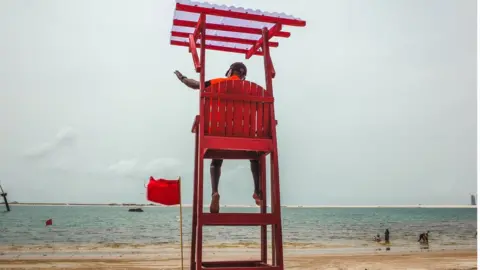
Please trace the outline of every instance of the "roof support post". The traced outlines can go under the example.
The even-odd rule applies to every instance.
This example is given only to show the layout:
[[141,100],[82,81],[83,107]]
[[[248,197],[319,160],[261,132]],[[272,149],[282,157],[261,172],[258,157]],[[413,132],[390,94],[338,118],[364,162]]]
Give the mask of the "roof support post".
[[265,41],[264,37],[264,33],[262,33],[262,37],[259,38],[255,45],[250,48],[250,49],[246,54],[246,59],[248,59],[253,55],[261,48],[264,41],[268,44],[268,41],[277,33],[281,31],[282,27],[282,25],[277,23],[272,27],[268,31],[267,36]]
[[[197,23],[194,31],[193,34],[189,34],[189,51],[192,55],[192,58],[194,63],[195,71],[200,74],[201,69],[201,65],[196,48],[196,42],[200,33],[205,32],[201,30],[204,29],[206,19],[206,15],[204,14],[200,14],[199,19]],[[204,36],[202,36],[202,39],[204,39]]]

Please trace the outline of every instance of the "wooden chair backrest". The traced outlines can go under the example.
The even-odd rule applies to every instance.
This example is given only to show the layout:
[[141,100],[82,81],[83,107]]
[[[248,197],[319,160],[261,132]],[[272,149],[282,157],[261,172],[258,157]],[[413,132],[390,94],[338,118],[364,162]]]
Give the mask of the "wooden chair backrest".
[[204,114],[204,125],[205,135],[214,136],[239,137],[262,138],[271,138],[271,124],[273,120],[271,116],[271,109],[273,105],[273,97],[264,89],[253,82],[237,80],[230,80],[210,85],[201,96]]

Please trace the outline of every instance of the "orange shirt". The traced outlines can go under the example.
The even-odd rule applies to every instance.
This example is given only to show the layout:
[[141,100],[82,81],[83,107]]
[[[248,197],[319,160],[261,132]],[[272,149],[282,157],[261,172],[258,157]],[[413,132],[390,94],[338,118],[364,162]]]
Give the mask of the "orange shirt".
[[212,79],[208,81],[205,82],[205,88],[206,88],[213,84],[219,83],[223,81],[232,80],[240,80],[240,78],[238,76],[234,75],[231,76],[226,78],[220,78]]

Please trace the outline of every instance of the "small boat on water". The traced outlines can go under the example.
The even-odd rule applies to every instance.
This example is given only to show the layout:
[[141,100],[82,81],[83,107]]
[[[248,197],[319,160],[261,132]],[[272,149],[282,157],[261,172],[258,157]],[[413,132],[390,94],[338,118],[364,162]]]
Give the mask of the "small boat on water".
[[127,211],[132,212],[144,212],[143,209],[139,208],[131,208]]

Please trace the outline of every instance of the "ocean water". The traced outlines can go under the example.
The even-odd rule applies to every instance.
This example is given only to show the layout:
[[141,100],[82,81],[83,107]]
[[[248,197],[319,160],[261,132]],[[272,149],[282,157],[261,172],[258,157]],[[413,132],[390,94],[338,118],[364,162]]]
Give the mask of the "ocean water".
[[[318,248],[365,247],[379,245],[373,242],[373,237],[378,233],[383,238],[383,232],[387,227],[390,231],[390,240],[393,246],[418,246],[417,240],[420,233],[429,230],[431,246],[447,248],[476,248],[477,209],[374,208],[282,208],[284,243],[295,246],[310,245]],[[0,212],[0,245],[43,245],[51,243],[58,243],[75,245],[96,244],[103,245],[116,243],[142,245],[173,244],[179,242],[179,209],[175,207],[144,207],[144,213],[129,212],[127,207],[97,206],[14,206],[11,212]],[[213,244],[228,243],[258,243],[260,232],[259,227],[205,227],[204,232],[204,242]],[[191,208],[183,208],[183,223],[184,241],[189,241],[191,233]],[[257,212],[256,208],[222,208],[222,212]],[[45,220],[53,218],[53,226],[45,226]]]

